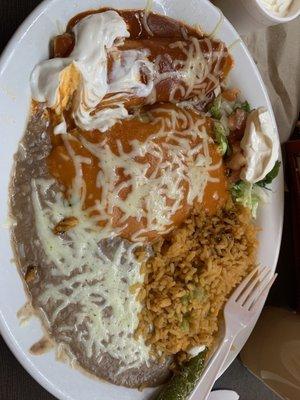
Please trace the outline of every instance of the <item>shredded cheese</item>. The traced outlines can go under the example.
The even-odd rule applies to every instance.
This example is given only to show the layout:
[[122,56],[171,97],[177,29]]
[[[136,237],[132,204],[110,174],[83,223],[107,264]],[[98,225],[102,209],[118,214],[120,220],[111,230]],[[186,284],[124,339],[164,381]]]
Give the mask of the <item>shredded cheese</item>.
[[151,11],[153,7],[153,0],[147,0],[146,6],[144,12],[143,11],[142,22],[143,26],[146,31],[150,36],[154,36],[154,35],[150,28],[148,24],[148,18],[149,14]]
[[[54,181],[40,179],[32,181],[32,198],[35,214],[36,229],[44,251],[51,265],[51,274],[55,279],[54,283],[48,282],[39,300],[52,311],[48,316],[50,325],[60,324],[59,329],[67,334],[75,331],[73,326],[63,323],[59,317],[71,305],[75,306],[74,317],[78,327],[77,340],[83,346],[86,357],[99,357],[105,353],[120,361],[119,373],[129,368],[137,367],[150,361],[149,349],[142,338],[134,339],[134,333],[138,325],[138,315],[141,309],[141,305],[130,291],[130,286],[142,283],[143,278],[140,272],[140,263],[135,259],[134,251],[144,243],[145,235],[151,231],[166,233],[171,229],[173,216],[181,206],[185,197],[188,204],[192,205],[195,200],[201,201],[207,183],[218,179],[210,177],[210,172],[219,167],[219,164],[213,164],[209,152],[209,145],[212,140],[205,129],[205,118],[193,118],[193,114],[179,108],[161,106],[149,112],[150,119],[157,129],[145,142],[134,140],[130,142],[131,152],[125,152],[120,141],[118,143],[118,155],[113,152],[107,142],[93,143],[80,136],[76,138],[69,134],[62,135],[65,146],[75,168],[71,200],[67,202],[61,193],[57,193],[52,201],[45,202],[44,197],[52,188]],[[83,175],[83,165],[92,163],[90,157],[84,157],[75,153],[71,143],[76,139],[94,156],[99,160],[99,170],[97,186],[102,188],[102,196],[94,207],[83,211],[86,195],[86,187]],[[111,215],[115,206],[122,210],[124,224],[130,217],[138,219],[145,218],[147,222],[145,227],[133,235],[131,243],[119,238],[121,228],[112,228]],[[67,237],[62,237],[53,233],[53,228],[60,221],[69,217],[74,217],[80,222],[67,232]],[[149,174],[149,164],[138,161],[149,153],[157,160],[155,169]],[[121,167],[129,180],[119,183],[117,171]],[[125,188],[131,188],[128,196],[122,200],[119,194]],[[108,240],[112,247],[111,254],[106,254],[104,242]],[[107,222],[104,227],[99,227],[99,220]],[[187,184],[187,194],[185,194],[183,183]]]
[[[212,140],[207,133],[205,126],[205,118],[195,120],[190,112],[177,108],[160,107],[148,113],[154,127],[154,133],[148,137],[146,141],[134,140],[130,142],[131,151],[124,150],[121,140],[117,140],[118,154],[113,151],[106,139],[96,143],[91,142],[84,136],[75,137],[68,134],[62,136],[69,156],[73,162],[76,174],[71,191],[74,202],[79,201],[83,208],[86,196],[86,191],[82,168],[83,164],[92,162],[90,158],[75,154],[72,145],[72,141],[78,141],[88,152],[99,160],[99,171],[97,177],[96,186],[101,189],[101,197],[86,211],[99,221],[104,222],[106,226],[111,226],[111,232],[115,230],[112,224],[112,217],[116,208],[120,211],[119,226],[126,227],[127,222],[134,218],[137,222],[143,221],[144,228],[134,234],[131,240],[142,241],[147,240],[147,233],[154,232],[161,234],[169,232],[173,225],[173,217],[183,207],[184,201],[191,207],[195,201],[201,202],[207,183],[213,180],[209,171],[220,166],[213,165],[209,152],[209,144]],[[155,167],[144,161],[148,155],[155,159]],[[120,181],[119,170],[128,178]],[[121,195],[125,189],[127,194],[125,198]]]
[[[132,285],[143,282],[140,273],[140,264],[134,256],[134,250],[140,245],[127,242],[110,239],[113,247],[111,254],[107,255],[101,246],[101,240],[112,234],[105,229],[100,229],[93,219],[82,211],[80,202],[69,208],[62,196],[58,194],[53,202],[48,201],[45,207],[41,204],[40,193],[46,194],[52,188],[53,181],[39,179],[32,182],[32,197],[35,214],[37,232],[43,248],[49,260],[53,265],[52,274],[60,283],[48,283],[40,298],[41,302],[45,305],[51,304],[53,310],[49,318],[51,324],[60,323],[59,329],[68,334],[74,333],[74,326],[63,325],[58,318],[63,310],[71,305],[75,306],[74,316],[77,326],[83,326],[83,329],[78,329],[77,340],[83,347],[87,358],[107,353],[121,362],[119,373],[128,368],[137,367],[149,361],[149,350],[141,338],[136,340],[133,336],[138,324],[138,316],[141,306],[129,289]],[[68,238],[63,238],[54,234],[52,230],[56,223],[66,216],[75,216],[80,223],[68,232]]]
[[[107,11],[84,17],[73,29],[75,40],[74,49],[68,58],[56,58],[42,62],[36,66],[31,76],[31,86],[33,98],[40,102],[45,102],[48,107],[55,109],[56,113],[61,116],[75,95],[75,100],[72,104],[72,115],[77,126],[84,130],[92,130],[96,129],[102,132],[106,131],[120,120],[128,118],[129,114],[126,108],[126,98],[131,97],[139,97],[146,98],[148,103],[156,103],[156,87],[158,83],[167,79],[173,80],[174,84],[169,97],[169,102],[175,102],[178,94],[184,99],[197,96],[198,101],[203,101],[209,93],[215,89],[220,83],[221,61],[228,53],[224,45],[220,42],[218,48],[213,51],[212,42],[209,38],[199,39],[194,37],[170,44],[170,48],[178,48],[183,54],[183,59],[177,60],[172,60],[172,71],[160,72],[160,64],[164,55],[157,56],[154,62],[148,61],[149,53],[147,49],[120,51],[117,46],[130,36],[124,19],[115,11]],[[149,11],[147,8],[143,13],[142,23],[149,35],[154,36],[147,23]],[[108,83],[108,54],[115,55],[110,79]],[[56,131],[61,132],[65,127],[63,117]],[[201,45],[206,47],[207,51],[203,52]],[[182,30],[183,36],[187,38],[187,34]],[[102,101],[105,107],[101,107]]]
[[[130,151],[124,149],[121,140],[117,141],[117,153],[111,149],[107,137],[97,143],[90,141],[83,135],[73,135],[67,132],[67,124],[63,117],[54,129],[54,134],[61,134],[68,158],[72,161],[75,173],[70,192],[69,206],[60,192],[51,202],[40,199],[52,189],[54,181],[40,179],[32,181],[32,198],[35,214],[36,229],[44,251],[51,266],[51,273],[57,283],[49,281],[39,300],[51,311],[48,316],[50,325],[60,324],[59,329],[69,335],[74,332],[74,325],[62,324],[60,316],[70,306],[75,306],[74,316],[76,325],[81,327],[77,332],[77,340],[83,347],[86,357],[90,358],[107,353],[120,362],[119,373],[129,368],[138,367],[150,360],[149,349],[142,338],[134,339],[134,333],[138,325],[138,315],[142,307],[129,287],[142,283],[143,279],[140,273],[140,264],[134,254],[137,247],[144,245],[149,232],[164,234],[172,229],[174,217],[186,202],[189,206],[202,201],[207,183],[219,181],[210,174],[221,165],[212,163],[209,148],[212,141],[207,131],[204,117],[195,118],[191,112],[175,106],[169,107],[162,106],[147,112],[155,131],[144,141],[137,139],[130,141]],[[157,73],[161,59],[157,57],[154,63],[148,61],[149,51],[145,49],[125,51],[119,56],[115,41],[129,37],[125,22],[115,10],[87,16],[74,27],[75,47],[69,58],[49,60],[38,65],[33,72],[31,81],[34,98],[61,113],[68,103],[69,97],[76,94],[75,105],[72,115],[77,126],[83,130],[107,130],[120,120],[130,118],[124,103],[128,96],[146,97],[149,104],[156,101],[156,85],[166,79],[174,79],[175,84],[168,101],[175,102],[179,92],[184,99],[196,95],[198,101],[220,85],[221,62],[227,51],[222,43],[215,51],[209,39],[202,39],[208,51],[202,52],[200,40],[183,33],[185,40],[173,43],[169,47],[183,51],[184,59],[172,60],[173,72]],[[91,157],[96,158],[99,168],[96,183],[97,188],[101,188],[101,195],[92,207],[84,210],[87,191],[83,170],[84,166],[92,163]],[[53,233],[53,228],[60,220],[74,216],[79,222],[62,237]],[[119,237],[131,219],[143,222],[143,228],[134,232],[129,243]],[[75,140],[92,155],[84,157],[76,153],[73,146]],[[116,54],[108,82],[107,54]],[[121,212],[118,229],[112,224],[112,216],[116,208]],[[142,23],[149,35],[154,36],[147,23],[149,8],[143,14]],[[110,255],[105,250],[105,243],[108,239],[112,247]],[[155,159],[154,167],[144,160],[150,155]],[[113,103],[113,107],[98,107],[107,101]],[[120,180],[119,170],[123,171],[126,180]],[[141,70],[147,78],[145,83],[141,81]]]
[[[199,39],[191,36],[188,40],[180,40],[169,45],[173,49],[179,48],[184,55],[184,58],[179,60],[173,60],[172,64],[173,70],[168,72],[158,73],[160,64],[162,60],[162,56],[158,56],[155,61],[154,71],[156,71],[154,82],[154,87],[164,80],[169,79],[173,79],[173,87],[171,91],[169,101],[176,103],[176,96],[179,92],[181,98],[185,99],[191,97],[196,98],[196,102],[204,101],[211,91],[218,87],[220,83],[221,63],[222,59],[229,54],[224,44],[220,42],[216,50],[213,49],[211,40],[209,38]],[[147,99],[149,103],[156,103],[156,94],[154,90]],[[201,44],[207,46],[207,51],[203,52],[201,48]]]

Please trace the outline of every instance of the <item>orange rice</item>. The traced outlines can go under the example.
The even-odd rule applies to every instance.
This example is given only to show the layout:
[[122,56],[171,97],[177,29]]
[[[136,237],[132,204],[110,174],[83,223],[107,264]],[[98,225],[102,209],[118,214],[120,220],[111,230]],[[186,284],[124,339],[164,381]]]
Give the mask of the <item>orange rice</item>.
[[209,216],[196,209],[191,216],[180,228],[176,229],[167,236],[160,238],[153,246],[153,255],[143,264],[142,271],[145,275],[144,285],[140,290],[138,296],[143,305],[140,317],[140,322],[136,334],[144,337],[155,353],[161,356],[167,355],[182,354],[195,346],[202,345],[211,346],[218,331],[220,316],[226,300],[234,288],[255,265],[257,243],[256,238],[256,229],[252,222],[250,212],[246,209],[236,205],[230,202],[214,216]]

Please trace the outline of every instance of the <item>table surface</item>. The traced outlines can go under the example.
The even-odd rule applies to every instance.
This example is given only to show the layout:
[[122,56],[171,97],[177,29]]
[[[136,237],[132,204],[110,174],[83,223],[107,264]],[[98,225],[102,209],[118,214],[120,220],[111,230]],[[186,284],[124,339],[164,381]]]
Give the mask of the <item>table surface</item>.
[[[0,336],[0,400],[53,400],[54,398],[35,382],[27,372],[22,367],[14,357]],[[241,400],[278,400],[278,397],[255,377],[243,366],[237,359],[221,378],[215,384],[215,389],[228,389],[235,390],[239,393]],[[293,273],[285,266],[292,266],[293,262],[291,258],[292,250],[291,234],[288,228],[290,219],[289,211],[289,207],[286,207],[284,230],[284,240],[282,246],[278,265],[279,277],[268,299],[268,303],[277,306],[293,307],[295,303],[295,298],[292,291],[284,289],[293,286]],[[0,5],[0,53],[18,26],[41,0],[1,0]],[[289,201],[287,196],[286,205]]]

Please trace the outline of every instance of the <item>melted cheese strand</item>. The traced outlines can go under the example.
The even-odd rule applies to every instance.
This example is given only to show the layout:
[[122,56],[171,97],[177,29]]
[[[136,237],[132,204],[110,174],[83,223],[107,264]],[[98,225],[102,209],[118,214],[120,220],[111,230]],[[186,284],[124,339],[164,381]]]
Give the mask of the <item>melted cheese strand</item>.
[[[221,164],[213,164],[208,147],[212,141],[205,128],[205,119],[198,118],[195,122],[191,113],[181,109],[170,109],[162,107],[148,112],[157,129],[146,141],[134,140],[130,142],[131,151],[125,151],[121,141],[117,141],[117,155],[110,147],[106,139],[98,143],[89,142],[82,134],[76,137],[67,133],[62,136],[65,148],[74,166],[75,174],[72,184],[70,206],[60,193],[47,202],[40,198],[52,190],[53,181],[39,180],[32,181],[32,194],[37,232],[43,248],[51,267],[50,273],[55,280],[49,280],[39,300],[49,311],[48,318],[51,324],[60,325],[59,329],[69,340],[74,334],[74,325],[81,328],[76,330],[76,341],[82,345],[87,358],[96,357],[99,363],[103,354],[107,353],[120,362],[119,373],[129,368],[140,366],[150,361],[149,349],[141,338],[135,340],[134,333],[138,325],[138,316],[142,307],[129,287],[144,282],[140,272],[140,263],[135,259],[134,251],[146,241],[148,232],[168,233],[173,227],[173,218],[185,201],[189,206],[202,201],[207,183],[219,181],[209,174]],[[155,85],[164,79],[181,77],[181,83],[176,84],[170,95],[170,101],[175,101],[179,91],[182,97],[190,97],[193,93],[201,98],[205,97],[208,89],[212,90],[219,85],[219,77],[222,58],[227,51],[222,44],[214,51],[210,39],[203,39],[208,50],[204,55],[198,38],[191,38],[188,42],[178,41],[170,46],[180,49],[185,56],[185,60],[173,60],[174,71],[155,75],[160,58],[156,58],[156,65],[148,61],[149,52],[145,49],[124,51],[121,58],[116,57],[111,73],[111,82],[107,78],[107,51],[114,53],[117,39],[129,37],[125,21],[113,10],[86,17],[74,27],[75,47],[69,58],[50,60],[39,65],[32,74],[32,87],[37,99],[45,102],[60,114],[68,96],[64,93],[62,82],[72,83],[71,95],[76,93],[73,118],[80,129],[105,131],[119,120],[130,117],[123,103],[128,96],[148,97],[151,92],[151,101],[156,101]],[[72,146],[73,141],[78,142],[99,161],[99,170],[96,181],[97,188],[101,189],[101,196],[92,207],[83,211],[87,193],[82,166],[92,164],[92,159],[76,154]],[[143,227],[132,235],[133,244],[118,238],[130,218],[143,223]],[[79,223],[64,235],[54,235],[53,228],[56,224],[67,217],[75,217]],[[70,308],[74,309],[74,323],[65,322],[61,316]],[[113,226],[112,219],[115,208],[122,212],[118,222],[123,225],[120,229]],[[114,107],[99,108],[100,103],[108,93]],[[147,23],[148,14],[145,10],[142,22],[149,35],[153,35]],[[139,161],[149,155],[155,159],[155,166]],[[61,133],[66,126],[62,120],[55,133]],[[147,78],[145,84],[140,80],[141,70]],[[120,168],[128,179],[120,181]],[[106,248],[107,241],[111,246],[111,253]],[[125,189],[127,194],[125,198],[120,195]],[[105,225],[100,229],[99,220]],[[70,76],[76,70],[76,78]]]
[[[60,283],[54,283],[48,282],[39,300],[45,305],[51,305],[52,313],[49,317],[51,324],[60,323],[58,318],[63,310],[67,309],[71,305],[75,306],[74,317],[76,326],[83,326],[83,329],[78,329],[77,340],[83,346],[85,353],[88,358],[106,353],[120,361],[120,372],[127,368],[136,367],[149,361],[149,350],[141,338],[136,340],[133,336],[138,324],[138,316],[141,306],[129,289],[132,285],[143,282],[140,273],[140,264],[134,256],[134,251],[138,245],[118,240],[111,242],[113,249],[112,254],[106,254],[104,245],[99,245],[101,239],[112,236],[106,228],[100,229],[95,221],[83,212],[79,204],[69,207],[61,195],[56,195],[55,200],[47,202],[46,206],[41,206],[40,193],[46,194],[51,188],[54,181],[40,180],[34,180],[32,184],[32,197],[35,213],[37,232],[46,255],[52,266],[52,273]],[[52,230],[56,223],[66,216],[75,216],[80,223],[68,232],[68,238],[63,238],[54,234]],[[75,326],[62,325],[61,329],[71,336]]]
[[148,34],[151,36],[155,36],[154,35],[150,28],[148,24],[148,18],[149,14],[151,11],[153,7],[153,0],[147,0],[146,6],[144,12],[143,10],[142,22],[143,26]]
[[[199,38],[191,37],[189,41],[178,41],[169,45],[170,48],[177,48],[181,50],[185,56],[185,59],[175,60],[171,60],[174,70],[170,72],[156,73],[154,80],[154,87],[164,80],[169,79],[173,80],[173,87],[170,94],[169,101],[176,102],[176,96],[179,92],[181,98],[187,98],[193,94],[197,99],[197,104],[200,101],[205,101],[210,92],[219,86],[220,82],[221,63],[222,59],[228,55],[228,51],[223,43],[220,42],[218,50],[213,50],[212,43],[208,37],[200,41],[207,46],[207,50],[205,54],[201,48]],[[147,99],[149,103],[156,103],[156,94],[154,89]],[[159,71],[159,66],[162,61],[162,56],[158,56],[155,61],[154,71]]]
[[[88,163],[87,159],[74,154],[69,141],[79,140],[83,147],[99,160],[99,170],[96,181],[96,186],[101,189],[101,196],[93,207],[85,211],[95,220],[104,222],[108,229],[118,235],[122,228],[116,229],[112,227],[112,216],[116,207],[121,213],[119,224],[126,224],[128,220],[132,218],[138,222],[145,221],[145,227],[133,235],[132,240],[140,242],[146,240],[146,234],[152,231],[162,234],[169,232],[173,224],[172,219],[181,207],[186,196],[187,204],[192,206],[195,201],[201,202],[207,182],[216,182],[219,178],[212,178],[209,172],[221,166],[213,165],[209,152],[209,144],[213,141],[208,135],[205,128],[205,119],[198,118],[195,122],[190,113],[180,109],[170,109],[161,107],[149,112],[153,124],[157,127],[157,131],[148,137],[146,141],[132,140],[130,144],[131,150],[128,152],[124,151],[121,141],[116,141],[118,153],[113,152],[105,139],[99,143],[92,143],[82,136],[76,139],[71,135],[64,135],[65,146],[74,164],[76,176],[73,182],[74,199],[83,205],[85,201],[85,185],[82,175],[82,163]],[[155,165],[149,173],[150,165],[146,162],[141,162],[148,154],[155,158]],[[118,170],[122,170],[127,179],[121,182]],[[127,194],[125,198],[120,195],[126,189]],[[191,145],[191,140],[198,141],[197,145]]]

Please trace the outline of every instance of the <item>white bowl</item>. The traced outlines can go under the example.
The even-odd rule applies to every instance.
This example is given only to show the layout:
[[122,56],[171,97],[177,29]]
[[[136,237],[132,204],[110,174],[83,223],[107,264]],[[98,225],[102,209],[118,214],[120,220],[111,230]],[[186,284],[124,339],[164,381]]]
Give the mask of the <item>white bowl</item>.
[[[9,177],[13,162],[13,156],[17,149],[18,140],[22,137],[26,125],[30,101],[29,77],[33,67],[37,62],[48,58],[48,49],[49,39],[59,31],[73,15],[85,10],[102,6],[124,7],[124,2],[120,0],[86,0],[82,1],[60,0],[46,0],[38,6],[17,31],[1,57],[0,66],[0,165],[1,176],[0,197],[2,206],[0,212],[1,229],[0,256],[0,331],[12,351],[27,371],[53,395],[62,400],[147,400],[154,389],[147,389],[142,392],[115,386],[92,378],[56,360],[53,351],[41,356],[32,356],[28,350],[33,343],[41,338],[42,332],[40,322],[34,318],[25,326],[20,326],[16,313],[24,304],[26,299],[22,283],[12,259],[13,255],[10,244],[10,237],[8,227],[4,225],[7,220],[8,209],[7,205]],[[218,31],[218,36],[228,44],[236,43],[231,50],[237,64],[231,75],[231,82],[240,89],[254,107],[265,106],[270,110],[274,127],[276,126],[269,98],[259,73],[245,46],[234,29],[228,21],[224,20]],[[262,208],[258,220],[263,229],[260,235],[260,245],[258,259],[262,264],[271,266],[275,270],[280,245],[283,215],[283,176],[281,172],[273,187],[272,202]],[[192,24],[198,24],[208,33],[213,31],[220,19],[220,12],[207,0],[190,0],[188,6],[182,0],[154,0],[154,10]],[[247,339],[253,327],[249,327],[238,338],[224,368],[225,370],[238,353]],[[127,0],[126,8],[143,8],[146,3],[142,0]]]
[[294,0],[285,17],[281,17],[271,12],[263,7],[261,0],[211,0],[219,8],[235,27],[240,34],[246,34],[250,32],[254,32],[258,29],[261,29],[270,26],[289,22],[300,16],[300,0]]
[[276,24],[289,22],[297,18],[300,14],[300,0],[294,0],[288,10],[285,16],[281,16],[265,8],[262,0],[242,0],[242,2],[249,13],[261,24],[265,26],[275,25]]

